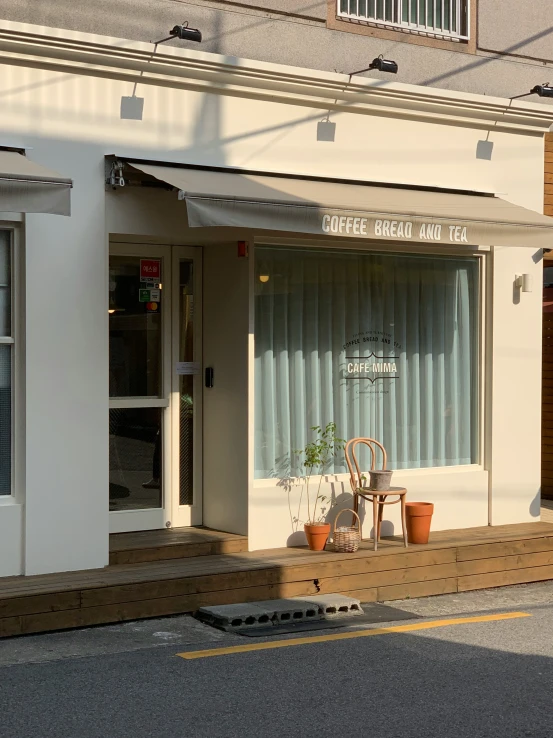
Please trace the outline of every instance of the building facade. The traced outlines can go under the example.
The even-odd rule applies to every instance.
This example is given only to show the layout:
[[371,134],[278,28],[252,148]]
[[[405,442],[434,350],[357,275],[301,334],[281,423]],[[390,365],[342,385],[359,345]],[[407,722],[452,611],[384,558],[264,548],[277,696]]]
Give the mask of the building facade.
[[[540,472],[542,253],[550,242],[551,224],[544,216],[544,136],[553,122],[553,109],[539,98],[510,99],[544,82],[547,9],[515,24],[495,2],[463,3],[425,3],[425,18],[399,3],[285,3],[281,9],[237,3],[121,3],[107,14],[102,4],[41,3],[39,14],[27,4],[0,2],[3,104],[1,149],[57,174],[36,176],[33,186],[72,182],[70,217],[14,188],[15,173],[5,166],[0,190],[3,312],[1,420],[0,575],[35,574],[106,566],[110,532],[201,525],[248,535],[250,550],[300,544],[306,511],[298,452],[311,438],[311,427],[334,422],[341,438],[370,435],[384,442],[397,482],[435,505],[436,529],[539,520]],[[339,508],[351,505],[348,475],[339,457],[324,477],[325,496]],[[152,44],[183,19],[203,33],[202,44]],[[400,65],[397,78],[378,71],[351,76],[381,54]],[[383,532],[396,531],[399,521],[392,515]]]

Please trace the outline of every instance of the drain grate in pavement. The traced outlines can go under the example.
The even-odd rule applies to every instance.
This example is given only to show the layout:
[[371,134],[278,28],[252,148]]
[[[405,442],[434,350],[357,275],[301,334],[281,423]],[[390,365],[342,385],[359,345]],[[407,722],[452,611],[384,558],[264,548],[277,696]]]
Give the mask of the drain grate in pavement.
[[303,597],[208,607],[201,608],[195,615],[198,619],[207,624],[226,631],[236,632],[272,628],[283,625],[309,624],[327,620],[347,618],[364,614],[359,600],[338,594],[318,595],[311,597]]

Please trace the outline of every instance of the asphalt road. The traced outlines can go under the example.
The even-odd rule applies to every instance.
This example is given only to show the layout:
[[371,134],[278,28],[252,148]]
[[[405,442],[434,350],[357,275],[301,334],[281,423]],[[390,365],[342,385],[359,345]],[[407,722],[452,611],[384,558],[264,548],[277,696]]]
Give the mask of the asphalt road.
[[[59,738],[235,738],[309,738],[355,736],[386,738],[551,738],[553,731],[553,582],[547,584],[389,604],[398,609],[398,620],[388,624],[398,630],[369,636],[364,633],[388,627],[382,623],[301,634],[302,640],[313,637],[326,640],[237,653],[235,646],[273,645],[276,640],[292,643],[296,636],[278,636],[263,641],[221,633],[184,617],[0,641],[0,737]],[[483,615],[499,619],[469,622],[465,619]],[[223,655],[205,657],[213,649],[227,649]],[[528,613],[527,617],[513,617],[515,612]],[[202,657],[187,660],[181,653]],[[427,628],[430,621],[439,627]]]

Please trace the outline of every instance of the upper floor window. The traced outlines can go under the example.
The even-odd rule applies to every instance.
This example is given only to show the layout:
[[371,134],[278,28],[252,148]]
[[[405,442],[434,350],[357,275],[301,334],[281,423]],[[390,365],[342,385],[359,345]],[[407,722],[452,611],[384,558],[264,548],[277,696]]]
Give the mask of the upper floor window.
[[354,20],[389,28],[437,37],[458,40],[467,40],[469,36],[469,19],[468,0],[338,0],[338,16],[343,19]]

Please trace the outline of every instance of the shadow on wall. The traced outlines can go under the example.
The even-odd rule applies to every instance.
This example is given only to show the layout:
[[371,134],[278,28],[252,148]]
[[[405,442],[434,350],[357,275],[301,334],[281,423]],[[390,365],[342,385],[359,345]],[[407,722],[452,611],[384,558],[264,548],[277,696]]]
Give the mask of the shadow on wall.
[[[465,72],[479,68],[496,60],[497,56],[490,56],[488,57],[478,57],[477,60],[464,65],[453,71],[449,71],[423,80],[418,84],[429,86],[435,85],[439,82],[446,80],[459,75]],[[553,27],[551,26],[505,49],[503,53],[506,54],[513,53],[523,48],[528,44],[553,34]],[[513,94],[520,94],[520,91],[514,91]]]
[[531,516],[535,518],[539,518],[541,514],[541,488],[536,494],[530,505],[529,511]]
[[[292,531],[285,542],[288,547],[303,546],[308,545],[302,525],[306,520],[306,511],[305,490],[301,479],[288,478],[277,485],[287,491]],[[324,512],[322,520],[331,525],[331,537],[336,519],[341,512],[353,508],[353,497],[348,480],[343,481],[332,475],[325,475],[323,483],[330,494],[323,503]],[[369,538],[373,536],[372,515],[372,507],[367,514],[366,504],[362,500],[358,512],[362,526],[370,520],[370,529],[363,530],[363,538]],[[390,537],[396,534],[393,522],[388,520],[383,520],[382,527],[382,536]],[[340,525],[353,525],[353,515],[345,514],[340,519]]]

